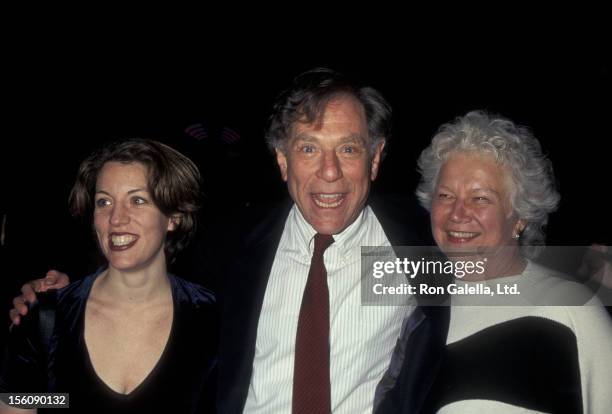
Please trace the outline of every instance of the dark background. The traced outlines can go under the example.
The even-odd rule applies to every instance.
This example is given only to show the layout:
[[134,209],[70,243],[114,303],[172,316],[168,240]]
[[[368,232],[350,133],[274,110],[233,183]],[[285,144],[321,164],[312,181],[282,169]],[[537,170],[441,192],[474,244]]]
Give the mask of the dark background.
[[[473,109],[489,109],[530,127],[553,162],[562,198],[560,210],[550,217],[549,245],[584,245],[594,242],[612,244],[610,216],[610,147],[611,79],[608,43],[600,40],[571,43],[488,47],[475,40],[465,43],[450,41],[443,46],[401,44],[378,49],[367,46],[321,52],[314,47],[287,52],[272,41],[244,53],[228,47],[222,53],[212,53],[204,46],[183,48],[177,44],[166,44],[162,53],[156,45],[128,45],[119,51],[99,43],[70,47],[40,38],[34,47],[16,47],[7,60],[2,83],[5,119],[1,143],[1,212],[5,219],[3,244],[0,251],[0,287],[2,291],[2,315],[9,306],[9,300],[24,281],[43,275],[51,267],[79,276],[95,267],[90,229],[69,217],[66,200],[79,163],[90,151],[105,141],[137,136],[162,140],[189,155],[200,166],[204,181],[204,204],[227,212],[224,217],[216,216],[215,220],[231,220],[233,208],[252,202],[283,197],[284,186],[263,141],[263,132],[273,99],[299,72],[317,66],[327,66],[351,75],[380,90],[394,107],[395,129],[375,192],[412,194],[419,178],[415,170],[417,155],[425,148],[439,125]],[[207,135],[201,141],[185,133],[185,127],[202,123]],[[232,128],[241,138],[236,142],[224,141],[223,128]]]

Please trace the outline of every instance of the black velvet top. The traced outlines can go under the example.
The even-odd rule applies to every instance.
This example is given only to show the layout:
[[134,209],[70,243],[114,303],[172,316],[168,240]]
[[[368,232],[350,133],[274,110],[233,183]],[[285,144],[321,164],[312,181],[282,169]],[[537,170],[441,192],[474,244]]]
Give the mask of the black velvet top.
[[48,366],[42,362],[37,308],[33,307],[31,313],[10,334],[0,370],[0,392],[69,392],[71,412],[96,413],[145,413],[156,412],[179,413],[202,413],[213,412],[214,397],[216,390],[216,361],[218,337],[218,326],[214,295],[207,289],[174,276],[169,275],[174,305],[174,315],[168,342],[158,362],[142,383],[128,394],[117,393],[107,386],[95,373],[84,341],[84,319],[86,303],[94,281],[99,272],[58,291],[55,330],[51,341]]

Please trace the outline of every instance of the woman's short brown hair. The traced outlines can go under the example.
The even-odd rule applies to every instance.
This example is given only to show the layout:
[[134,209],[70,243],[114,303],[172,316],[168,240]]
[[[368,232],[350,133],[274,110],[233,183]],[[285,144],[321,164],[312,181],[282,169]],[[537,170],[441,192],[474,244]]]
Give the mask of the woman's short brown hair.
[[71,191],[69,201],[72,214],[77,217],[91,217],[97,177],[106,162],[141,163],[147,168],[148,180],[148,188],[154,203],[161,212],[168,217],[178,215],[179,219],[174,231],[168,232],[165,244],[165,250],[168,261],[172,261],[177,253],[185,247],[195,233],[200,196],[200,173],[195,164],[187,157],[170,147],[157,141],[142,139],[129,139],[108,145],[96,151],[84,160],[79,167],[75,183]]

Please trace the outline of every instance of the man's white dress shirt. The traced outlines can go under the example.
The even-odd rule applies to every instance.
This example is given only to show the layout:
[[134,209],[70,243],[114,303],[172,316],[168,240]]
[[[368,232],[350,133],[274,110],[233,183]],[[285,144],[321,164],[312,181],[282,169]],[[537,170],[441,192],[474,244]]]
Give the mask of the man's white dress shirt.
[[[332,412],[337,413],[371,413],[376,386],[387,368],[404,319],[415,309],[411,298],[407,298],[407,306],[362,306],[361,301],[360,275],[361,246],[391,246],[382,228],[370,207],[366,207],[355,221],[342,232],[334,236],[334,243],[324,252],[324,262],[326,267],[330,301],[330,371]],[[296,330],[302,298],[306,283],[313,251],[315,230],[307,222],[294,204],[288,216],[274,261],[266,289],[258,326],[252,376],[244,413],[291,413]]]

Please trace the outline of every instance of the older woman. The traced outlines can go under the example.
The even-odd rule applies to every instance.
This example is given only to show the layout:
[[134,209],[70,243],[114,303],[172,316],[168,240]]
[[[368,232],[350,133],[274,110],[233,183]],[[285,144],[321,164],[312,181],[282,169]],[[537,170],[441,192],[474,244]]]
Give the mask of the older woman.
[[[483,283],[515,287],[521,295],[494,297],[487,296],[483,303],[472,297],[453,296],[445,358],[437,381],[432,388],[429,410],[440,413],[491,412],[499,413],[532,412],[584,412],[601,413],[610,411],[612,401],[612,324],[603,307],[591,300],[590,306],[565,306],[565,301],[586,293],[580,285],[554,277],[553,272],[532,262],[544,245],[544,228],[549,214],[557,207],[559,196],[554,187],[551,164],[543,155],[538,141],[525,129],[504,118],[491,116],[483,112],[471,112],[441,128],[419,158],[419,168],[423,178],[416,192],[423,206],[430,211],[432,231],[437,244],[450,260],[486,260],[485,271],[464,277],[456,283],[463,287]],[[495,299],[512,306],[458,306],[476,303],[495,305]]]
[[[210,401],[214,392],[213,370],[215,363],[216,332],[213,295],[206,289],[169,274],[166,265],[194,234],[199,195],[199,172],[191,161],[170,147],[154,141],[129,140],[106,147],[90,156],[81,164],[70,200],[73,214],[92,219],[99,247],[109,265],[58,292],[55,315],[55,328],[48,351],[41,349],[38,318],[27,318],[11,332],[7,357],[0,373],[0,389],[4,392],[69,392],[71,409],[80,412],[167,412],[186,413],[211,411]],[[42,367],[44,354],[48,354],[49,366]],[[5,405],[0,412],[10,412]]]

